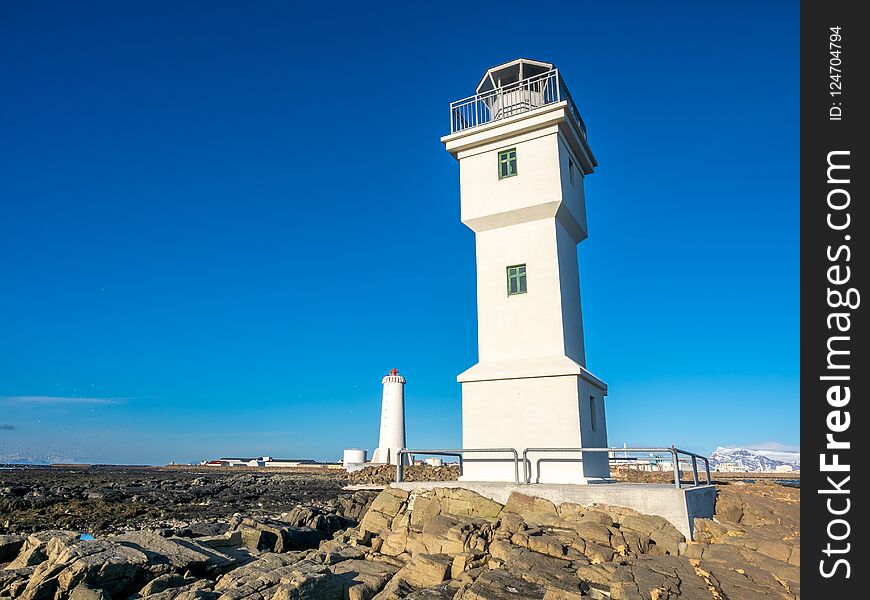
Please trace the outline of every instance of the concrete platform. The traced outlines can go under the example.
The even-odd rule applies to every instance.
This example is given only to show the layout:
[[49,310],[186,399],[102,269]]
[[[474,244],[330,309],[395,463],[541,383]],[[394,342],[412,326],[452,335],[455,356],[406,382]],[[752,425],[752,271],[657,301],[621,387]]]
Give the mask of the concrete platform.
[[439,481],[435,482],[413,482],[391,483],[392,487],[410,491],[419,489],[448,488],[461,488],[470,490],[502,504],[506,503],[511,493],[515,491],[526,495],[547,499],[557,506],[568,501],[589,507],[596,504],[618,506],[632,509],[640,513],[661,516],[673,524],[689,540],[693,540],[693,524],[695,518],[712,518],[715,510],[716,492],[714,485],[704,485],[676,489],[673,485],[638,483],[604,483],[593,485],[559,484],[519,484],[498,482]]

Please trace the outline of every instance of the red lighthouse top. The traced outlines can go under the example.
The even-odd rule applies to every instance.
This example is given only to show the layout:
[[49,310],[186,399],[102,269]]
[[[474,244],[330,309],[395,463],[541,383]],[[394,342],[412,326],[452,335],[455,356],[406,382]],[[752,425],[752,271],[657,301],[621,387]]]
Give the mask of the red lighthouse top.
[[393,376],[397,376],[399,373],[397,369],[394,368],[390,370],[390,375]]

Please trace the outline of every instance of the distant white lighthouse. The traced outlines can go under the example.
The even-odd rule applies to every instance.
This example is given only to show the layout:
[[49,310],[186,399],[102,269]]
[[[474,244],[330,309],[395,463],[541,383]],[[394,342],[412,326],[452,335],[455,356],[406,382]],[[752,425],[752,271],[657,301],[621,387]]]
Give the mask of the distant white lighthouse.
[[[586,369],[576,245],[587,237],[584,180],[598,165],[586,138],[586,128],[558,70],[550,63],[520,59],[488,69],[477,88],[477,94],[451,104],[451,134],[441,138],[447,149],[459,162],[462,222],[475,233],[476,247],[479,362],[457,377],[462,386],[462,427],[463,449],[513,448],[519,453],[532,448],[528,456],[532,482],[584,483],[609,477],[607,453],[579,453],[546,451],[552,448],[599,448],[607,446],[604,401],[608,387]],[[514,462],[507,453],[467,453],[464,457],[463,480],[514,481]]]
[[[396,369],[392,369],[388,375],[383,378],[382,382],[383,386],[382,405],[379,445],[374,453],[372,462],[379,464],[398,464],[397,452],[406,447],[404,408],[404,392],[405,378],[400,375]],[[407,464],[408,460],[407,456],[403,456],[403,463]]]

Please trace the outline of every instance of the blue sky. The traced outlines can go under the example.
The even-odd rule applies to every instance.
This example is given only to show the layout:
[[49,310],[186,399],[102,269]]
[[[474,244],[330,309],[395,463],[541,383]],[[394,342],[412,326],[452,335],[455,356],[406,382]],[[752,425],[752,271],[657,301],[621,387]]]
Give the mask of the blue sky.
[[588,368],[609,383],[608,427],[613,445],[671,444],[707,452],[720,445],[799,444],[798,3],[564,3],[537,9],[526,3],[501,2],[496,20],[490,4],[363,4],[198,2],[8,3],[0,7],[0,132],[0,457],[54,457],[88,462],[161,463],[239,454],[338,459],[343,448],[376,446],[382,376],[394,366],[406,376],[408,444],[413,447],[460,445],[460,388],[454,377],[476,361],[474,235],[459,222],[458,166],[438,141],[449,129],[448,103],[470,94],[487,67],[521,56],[557,63],[583,115],[601,168],[586,180],[590,236],[579,249]]

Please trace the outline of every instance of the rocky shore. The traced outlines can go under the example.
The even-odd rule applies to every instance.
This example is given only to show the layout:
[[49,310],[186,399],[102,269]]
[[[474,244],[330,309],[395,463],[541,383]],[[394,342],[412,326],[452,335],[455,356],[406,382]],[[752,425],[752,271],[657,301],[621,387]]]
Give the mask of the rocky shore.
[[[403,473],[405,481],[450,481],[457,480],[460,474],[459,464],[449,464],[444,466],[411,465],[404,467]],[[348,474],[349,481],[353,484],[364,484],[387,485],[395,481],[396,477],[396,466],[381,465],[379,466],[370,466]]]
[[[29,469],[0,472],[0,598],[35,600],[340,600],[445,599],[466,600],[610,598],[620,600],[799,598],[799,491],[775,485],[759,484],[720,486],[716,519],[696,521],[696,541],[689,542],[663,518],[635,514],[619,507],[560,505],[514,493],[504,506],[466,490],[445,488],[411,493],[390,488],[379,493],[341,491],[347,482],[342,473],[234,473],[136,469],[78,470],[70,474]],[[82,539],[82,532],[92,533],[96,539]]]
[[142,528],[183,530],[188,523],[222,522],[237,512],[250,516],[269,515],[289,511],[300,504],[329,502],[338,498],[347,482],[345,471],[308,470],[303,472],[263,472],[250,469],[115,467],[57,467],[13,468],[0,471],[0,532],[30,532],[45,529],[69,529],[96,535]]

